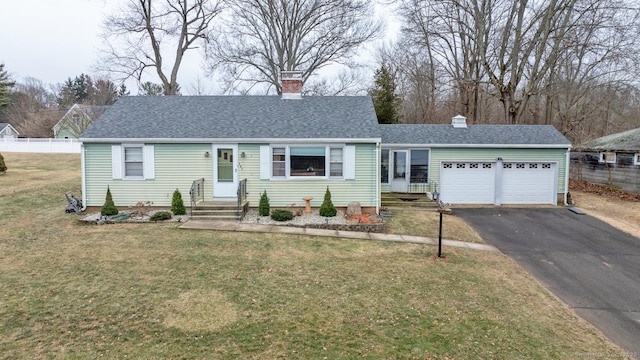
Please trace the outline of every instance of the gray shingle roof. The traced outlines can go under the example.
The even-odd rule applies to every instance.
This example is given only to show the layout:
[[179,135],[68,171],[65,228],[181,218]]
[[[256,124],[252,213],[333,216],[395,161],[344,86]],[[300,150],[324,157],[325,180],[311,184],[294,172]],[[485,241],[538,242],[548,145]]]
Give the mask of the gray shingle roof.
[[622,132],[609,135],[595,139],[582,147],[586,150],[590,149],[593,150],[601,150],[624,151],[640,151],[640,128],[638,128]]
[[112,106],[81,135],[82,140],[89,142],[93,139],[223,139],[279,139],[334,138],[349,139],[381,138],[371,97],[304,97],[298,100],[284,100],[277,96],[178,96],[172,97],[133,96],[121,98]]
[[451,125],[445,124],[395,124],[393,125],[380,125],[383,144],[463,145],[564,145],[568,146],[572,144],[558,131],[553,126],[547,125],[470,125],[466,128],[455,128]]

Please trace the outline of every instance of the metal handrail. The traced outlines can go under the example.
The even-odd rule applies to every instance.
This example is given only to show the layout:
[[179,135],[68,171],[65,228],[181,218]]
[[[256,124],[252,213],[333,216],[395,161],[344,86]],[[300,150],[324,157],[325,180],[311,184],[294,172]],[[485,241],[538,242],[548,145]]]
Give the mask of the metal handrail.
[[242,180],[241,180],[238,185],[237,195],[238,207],[238,214],[236,214],[240,217],[241,221],[245,216],[246,210],[244,205],[247,198],[247,180],[246,178]]
[[193,213],[193,210],[197,204],[198,200],[200,200],[204,201],[204,178],[202,178],[193,181],[189,192],[190,194],[191,206],[190,215],[194,214]]

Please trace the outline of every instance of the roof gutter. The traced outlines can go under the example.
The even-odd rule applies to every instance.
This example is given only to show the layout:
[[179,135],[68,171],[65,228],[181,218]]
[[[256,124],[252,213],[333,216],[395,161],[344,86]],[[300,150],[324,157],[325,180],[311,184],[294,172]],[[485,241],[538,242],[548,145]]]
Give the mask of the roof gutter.
[[285,144],[298,143],[332,143],[336,142],[351,143],[380,143],[382,138],[80,138],[79,141],[86,143],[130,143],[134,142],[155,143],[281,143]]

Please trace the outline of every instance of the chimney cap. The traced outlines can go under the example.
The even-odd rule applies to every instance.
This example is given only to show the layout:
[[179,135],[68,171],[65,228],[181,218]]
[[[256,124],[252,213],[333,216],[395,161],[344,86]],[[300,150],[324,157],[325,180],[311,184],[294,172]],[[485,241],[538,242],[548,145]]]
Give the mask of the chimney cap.
[[301,70],[282,70],[281,73],[281,79],[284,80],[302,80],[303,75],[303,71]]
[[452,126],[455,128],[467,128],[466,119],[467,118],[461,115],[457,115],[452,118]]

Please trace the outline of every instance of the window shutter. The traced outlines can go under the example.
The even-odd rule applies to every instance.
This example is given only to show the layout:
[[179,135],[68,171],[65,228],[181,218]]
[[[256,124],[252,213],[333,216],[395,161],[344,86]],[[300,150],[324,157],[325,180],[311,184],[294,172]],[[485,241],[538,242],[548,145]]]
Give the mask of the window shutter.
[[111,147],[112,163],[112,179],[122,179],[122,173],[123,169],[122,162],[122,147],[119,145],[114,145]]
[[355,179],[356,163],[356,157],[355,146],[345,146],[345,154],[344,159],[345,167],[344,178],[351,180]]
[[143,173],[145,179],[155,179],[155,166],[154,145],[145,145],[143,148]]
[[270,147],[268,146],[260,146],[260,179],[265,180],[271,179],[270,178],[270,161],[271,163],[270,154]]

